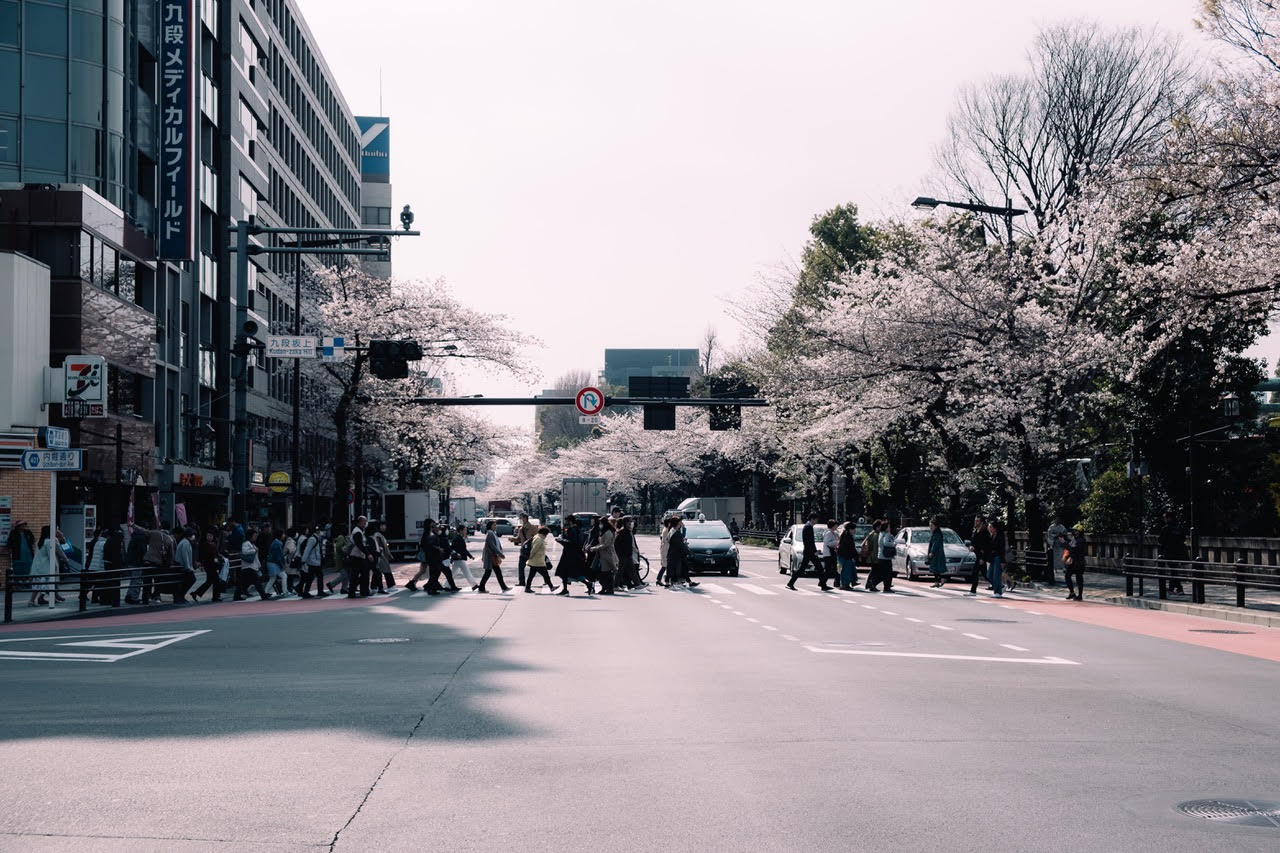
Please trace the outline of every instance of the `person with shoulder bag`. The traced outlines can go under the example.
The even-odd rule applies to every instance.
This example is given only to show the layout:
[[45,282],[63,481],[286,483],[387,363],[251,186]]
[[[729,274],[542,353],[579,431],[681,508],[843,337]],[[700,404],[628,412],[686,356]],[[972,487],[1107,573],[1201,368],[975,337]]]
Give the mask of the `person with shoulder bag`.
[[257,591],[261,601],[271,600],[271,596],[265,589],[261,572],[261,564],[258,547],[255,541],[259,533],[251,528],[246,531],[240,552],[241,563],[234,600],[244,600],[247,592],[251,588]]
[[347,598],[366,597],[370,596],[370,563],[373,546],[367,533],[368,519],[363,515],[356,518],[356,526],[352,529],[346,548],[344,565],[348,564]]
[[389,544],[382,531],[380,524],[372,524],[371,529],[373,530],[372,539],[377,554],[374,571],[377,576],[378,591],[384,593],[388,590],[395,587],[395,580],[392,568],[391,552]]
[[839,588],[844,591],[851,591],[858,582],[856,567],[856,560],[858,556],[858,546],[854,536],[854,521],[847,521],[842,527],[838,539],[836,556],[839,564]]

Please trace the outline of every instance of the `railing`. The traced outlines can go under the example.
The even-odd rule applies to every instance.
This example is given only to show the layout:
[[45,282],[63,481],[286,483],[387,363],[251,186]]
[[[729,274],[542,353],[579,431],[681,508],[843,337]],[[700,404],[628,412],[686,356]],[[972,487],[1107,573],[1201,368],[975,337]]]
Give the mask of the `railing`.
[[773,541],[775,545],[780,544],[783,533],[780,531],[749,529],[740,529],[738,533],[738,538],[754,538],[769,541]]
[[1211,585],[1235,587],[1235,607],[1246,607],[1246,589],[1280,590],[1280,572],[1275,567],[1251,565],[1242,561],[1234,563],[1212,562],[1201,559],[1195,560],[1152,558],[1141,558],[1126,554],[1121,571],[1126,577],[1126,596],[1135,596],[1135,579],[1138,583],[1137,595],[1142,596],[1144,579],[1155,579],[1158,584],[1158,595],[1161,600],[1167,599],[1170,587],[1185,582],[1191,584],[1191,602],[1205,604],[1205,587]]
[[[12,623],[15,594],[30,593],[49,596],[48,609],[56,608],[58,594],[67,593],[77,595],[79,612],[88,611],[90,603],[118,609],[123,602],[130,603],[127,597],[134,589],[140,594],[153,589],[153,597],[172,595],[179,600],[183,599],[197,579],[196,575],[181,569],[144,566],[108,570],[36,575],[17,575],[7,572],[4,585],[3,622]],[[238,589],[244,579],[240,578],[241,562],[239,556],[225,557],[227,579],[214,586],[215,595],[223,589]]]

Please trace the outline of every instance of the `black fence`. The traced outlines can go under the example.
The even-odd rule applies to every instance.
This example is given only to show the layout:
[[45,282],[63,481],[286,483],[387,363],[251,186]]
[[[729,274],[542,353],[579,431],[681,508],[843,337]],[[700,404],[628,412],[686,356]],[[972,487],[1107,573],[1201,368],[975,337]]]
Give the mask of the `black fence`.
[[[134,593],[156,599],[162,596],[173,596],[176,601],[182,601],[195,584],[205,573],[201,570],[193,572],[176,567],[143,566],[99,571],[37,575],[16,575],[11,572],[6,575],[4,587],[3,622],[12,623],[15,596],[27,595],[46,596],[51,605],[56,605],[58,597],[76,597],[79,612],[86,612],[95,604],[109,609],[135,603],[129,598]],[[241,561],[238,556],[224,557],[216,573],[216,582],[210,584],[215,594],[240,587],[245,578],[241,578]]]
[[1205,604],[1205,589],[1209,586],[1227,586],[1235,588],[1235,607],[1246,607],[1246,593],[1247,589],[1280,590],[1280,574],[1276,567],[1253,565],[1242,562],[1228,563],[1181,559],[1143,558],[1126,555],[1122,564],[1122,572],[1126,579],[1126,595],[1130,596],[1139,595],[1143,595],[1145,580],[1154,580],[1157,584],[1157,592],[1160,599],[1167,599],[1171,589],[1182,589],[1184,584],[1191,586],[1191,603]]

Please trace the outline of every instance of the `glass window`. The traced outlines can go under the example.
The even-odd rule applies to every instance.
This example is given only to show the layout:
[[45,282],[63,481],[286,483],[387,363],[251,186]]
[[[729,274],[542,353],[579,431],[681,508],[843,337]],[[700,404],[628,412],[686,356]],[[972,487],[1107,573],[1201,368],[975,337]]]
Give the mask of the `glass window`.
[[112,182],[121,182],[125,179],[123,156],[123,137],[113,134],[109,134],[108,139],[107,162],[107,179]]
[[24,119],[24,166],[30,169],[56,173],[62,176],[59,180],[65,179],[66,167],[66,125],[31,119]]
[[87,232],[81,232],[80,239],[79,262],[80,260],[80,277],[83,281],[92,282],[93,278],[94,245],[92,236]]
[[114,248],[103,243],[98,243],[99,254],[95,271],[98,276],[97,284],[104,289],[113,292],[117,290],[118,275],[117,268],[117,254]]
[[93,178],[99,176],[98,140],[101,132],[92,128],[73,126],[70,129],[70,169],[73,177],[84,178]]
[[124,95],[124,84],[123,75],[112,71],[107,74],[108,93],[107,91],[108,129],[116,133],[123,133]]
[[114,19],[108,22],[107,35],[107,64],[109,68],[120,71],[124,71],[124,34],[123,25]]
[[0,45],[18,46],[18,4],[9,0],[1,0],[0,5]]
[[4,50],[0,50],[0,112],[19,113],[19,99],[20,61],[18,52]]
[[67,64],[65,60],[29,55],[25,59],[26,64],[25,93],[25,114],[60,119],[66,119]]
[[391,210],[388,206],[382,208],[378,208],[378,224],[386,226],[391,224]]
[[26,50],[64,56],[67,51],[67,9],[29,3],[26,6],[26,14],[24,31]]
[[71,14],[71,57],[98,63],[103,61],[103,19],[98,15],[78,11]]
[[103,93],[103,77],[101,67],[77,61],[71,61],[71,72],[70,120],[101,126],[102,121]]
[[[122,256],[119,261],[118,287],[117,292],[123,300],[136,302],[148,310],[152,310],[151,299],[142,291],[153,289],[149,287],[139,289],[139,284],[149,284],[139,281],[138,273],[139,269],[135,261],[129,258]],[[138,296],[145,297],[139,301]]]

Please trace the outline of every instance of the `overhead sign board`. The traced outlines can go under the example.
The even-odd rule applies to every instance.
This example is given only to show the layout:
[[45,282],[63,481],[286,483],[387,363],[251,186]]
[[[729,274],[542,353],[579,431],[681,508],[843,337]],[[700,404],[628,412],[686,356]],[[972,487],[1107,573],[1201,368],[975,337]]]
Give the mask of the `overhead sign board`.
[[317,337],[282,335],[268,335],[266,343],[266,356],[277,358],[317,358]]
[[581,415],[586,416],[598,415],[603,410],[605,403],[604,395],[599,389],[591,386],[586,386],[578,391],[575,397],[575,405]]
[[62,450],[30,450],[23,453],[21,459],[22,469],[26,471],[77,471],[82,470],[82,451],[78,449],[66,449]]
[[344,359],[345,355],[345,337],[336,336],[334,337],[326,337],[322,339],[321,351],[320,356],[323,361],[340,361]]

